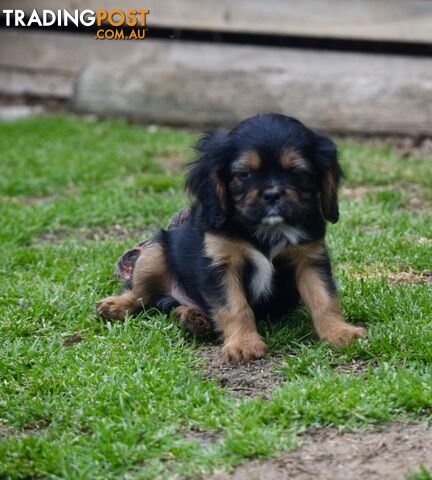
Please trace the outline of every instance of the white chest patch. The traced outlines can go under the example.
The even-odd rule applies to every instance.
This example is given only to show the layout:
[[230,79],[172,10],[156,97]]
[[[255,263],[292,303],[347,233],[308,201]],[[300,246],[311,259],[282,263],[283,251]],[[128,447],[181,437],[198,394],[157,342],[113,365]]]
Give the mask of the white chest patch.
[[303,230],[296,227],[290,226],[288,226],[283,228],[283,233],[286,238],[290,243],[290,244],[295,245],[297,244],[301,241],[299,240],[303,240],[307,239],[307,236]]
[[251,280],[250,287],[253,302],[255,302],[270,295],[272,288],[272,282],[274,270],[274,267],[272,263],[267,257],[257,250],[251,248],[249,258],[254,267],[254,272]]
[[273,259],[279,255],[286,246],[287,245],[287,241],[288,240],[284,239],[280,241],[275,245],[273,246],[270,252],[270,260],[273,261]]
[[273,233],[273,237],[272,239],[274,243],[269,255],[271,261],[280,254],[283,249],[289,245],[296,245],[302,240],[306,240],[307,236],[304,231],[298,228],[290,226],[286,226]]
[[274,246],[273,249],[278,248],[284,248],[287,244],[296,245],[302,240],[306,240],[308,237],[304,230],[297,227],[286,225],[277,225],[265,224],[259,226],[255,232],[255,235],[258,240],[267,242]]

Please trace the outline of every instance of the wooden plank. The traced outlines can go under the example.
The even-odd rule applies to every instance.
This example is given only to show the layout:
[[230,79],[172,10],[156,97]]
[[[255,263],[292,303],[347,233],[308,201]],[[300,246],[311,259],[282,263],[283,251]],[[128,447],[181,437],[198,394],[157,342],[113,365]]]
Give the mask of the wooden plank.
[[106,41],[95,40],[92,35],[35,31],[12,30],[0,29],[0,66],[15,68],[27,68],[39,71],[54,71],[66,73],[78,73],[86,63],[95,61],[102,62],[126,56],[131,59],[145,47],[140,41],[133,42],[123,41]]
[[29,71],[20,71],[0,68],[0,94],[5,95],[14,96],[29,95],[33,97],[40,97],[46,99],[52,98],[53,99],[66,100],[71,98],[73,94],[75,79],[68,75],[56,73],[45,73]]
[[365,54],[305,51],[301,50],[156,41],[148,40],[133,42],[96,41],[90,36],[61,33],[15,32],[3,30],[0,34],[0,43],[7,48],[0,49],[1,91],[11,94],[59,95],[65,97],[74,94],[73,104],[78,111],[115,116],[119,115],[145,121],[199,126],[210,124],[227,125],[260,111],[280,111],[298,117],[316,128],[345,132],[432,134],[432,59]]
[[[126,58],[112,62],[90,64],[84,69],[77,85],[74,105],[76,110],[104,115],[122,116],[145,121],[194,126],[213,125],[229,125],[258,112],[277,111],[297,117],[313,127],[331,131],[350,132],[432,134],[432,59],[424,59],[364,54],[286,50],[256,47],[239,47],[181,43],[164,44],[164,55],[154,62],[146,62],[145,55],[138,61],[131,62]],[[153,48],[153,42],[149,41],[144,51]],[[160,43],[156,42],[154,49],[160,48]]]
[[21,0],[18,7],[16,0],[2,0],[2,8],[20,8],[30,12],[35,6],[38,10],[47,9],[113,9],[117,8],[128,9],[147,8],[151,10],[148,19],[151,33],[151,26],[216,31],[309,36],[316,37],[432,43],[432,2],[428,0],[350,0],[305,0],[296,2],[284,0],[234,0],[147,0],[139,4],[134,0],[124,0],[120,3],[116,0]]

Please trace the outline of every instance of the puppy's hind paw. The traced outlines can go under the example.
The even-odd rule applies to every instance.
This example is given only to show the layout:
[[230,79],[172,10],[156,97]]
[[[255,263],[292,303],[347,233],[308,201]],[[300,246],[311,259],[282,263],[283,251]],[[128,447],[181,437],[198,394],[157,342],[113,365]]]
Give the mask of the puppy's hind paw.
[[175,309],[175,314],[178,320],[178,323],[187,331],[197,337],[206,337],[214,333],[214,327],[212,323],[210,318],[206,316],[203,312],[195,308],[186,306],[180,306]]

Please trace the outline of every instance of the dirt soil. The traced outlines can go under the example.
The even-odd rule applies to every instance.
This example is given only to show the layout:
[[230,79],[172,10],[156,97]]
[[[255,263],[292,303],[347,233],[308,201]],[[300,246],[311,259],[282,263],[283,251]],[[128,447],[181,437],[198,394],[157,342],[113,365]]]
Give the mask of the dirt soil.
[[395,136],[378,136],[376,137],[360,136],[356,138],[359,142],[369,144],[375,146],[379,146],[385,144],[390,145],[399,153],[408,158],[423,156],[432,156],[432,137]]
[[[352,278],[361,279],[377,279],[381,278],[384,279],[392,285],[401,284],[432,284],[432,270],[428,269],[417,271],[409,267],[406,271],[401,270],[394,272],[387,272],[379,271],[379,266],[372,266],[364,272],[359,272],[351,268],[347,267],[346,270]],[[418,242],[427,244],[432,242],[432,239],[424,239],[424,242]]]
[[418,473],[422,465],[427,469],[432,469],[432,429],[418,423],[394,423],[373,431],[349,433],[339,432],[333,429],[322,429],[310,430],[304,434],[304,444],[296,450],[274,459],[263,461],[254,460],[236,468],[232,474],[220,473],[206,477],[206,480],[273,480],[277,479],[304,480],[364,480],[393,480],[404,479],[409,474]]
[[431,203],[429,199],[427,190],[413,183],[403,182],[397,182],[391,185],[386,185],[376,186],[370,185],[351,187],[344,187],[342,190],[342,196],[348,199],[353,200],[364,198],[367,194],[371,194],[385,191],[390,188],[392,188],[397,191],[401,191],[405,193],[406,199],[399,207],[412,211],[431,210]]
[[417,272],[413,269],[409,268],[408,271],[403,271],[394,273],[390,273],[389,278],[390,282],[395,284],[402,283],[410,283],[415,284],[428,283],[432,283],[432,270],[424,270],[421,272]]
[[283,377],[277,370],[278,365],[287,365],[284,360],[282,354],[274,352],[263,359],[245,364],[230,364],[224,361],[222,355],[221,346],[206,346],[199,350],[197,354],[204,362],[205,378],[215,380],[224,388],[228,390],[231,394],[237,397],[261,397],[268,399],[272,390],[282,383]]
[[[120,225],[114,225],[107,227],[84,227],[68,230],[59,229],[51,231],[41,232],[32,242],[32,246],[36,246],[57,245],[61,244],[66,240],[74,239],[77,240],[105,241],[114,240],[122,240],[135,237],[137,243],[145,238],[149,238],[158,231],[157,227],[131,228],[123,227]],[[135,245],[132,240],[131,248]]]

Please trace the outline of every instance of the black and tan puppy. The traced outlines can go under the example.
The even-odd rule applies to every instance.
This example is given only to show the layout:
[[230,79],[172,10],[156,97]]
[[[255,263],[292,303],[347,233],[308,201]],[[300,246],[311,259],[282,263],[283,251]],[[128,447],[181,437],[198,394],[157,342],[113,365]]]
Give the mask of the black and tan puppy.
[[120,296],[108,297],[97,304],[98,311],[107,318],[121,319],[140,310],[144,306],[152,306],[167,311],[175,307],[186,322],[200,316],[210,318],[215,330],[221,332],[224,340],[223,353],[226,359],[234,362],[249,361],[266,355],[267,347],[257,331],[255,319],[262,316],[279,316],[302,300],[309,310],[320,339],[342,344],[365,335],[364,329],[346,323],[340,309],[324,239],[326,220],[335,223],[338,219],[337,190],[342,171],[338,163],[336,146],[327,136],[314,132],[295,119],[277,114],[264,114],[247,119],[229,132],[221,130],[204,136],[196,146],[200,156],[190,169],[187,179],[187,189],[196,198],[190,214],[184,223],[177,228],[162,232],[149,243],[136,262],[130,288]]

